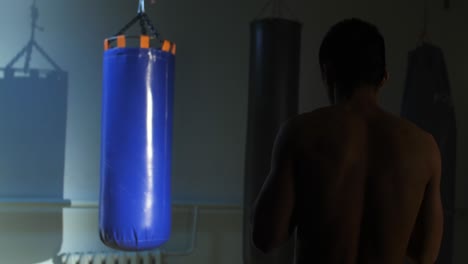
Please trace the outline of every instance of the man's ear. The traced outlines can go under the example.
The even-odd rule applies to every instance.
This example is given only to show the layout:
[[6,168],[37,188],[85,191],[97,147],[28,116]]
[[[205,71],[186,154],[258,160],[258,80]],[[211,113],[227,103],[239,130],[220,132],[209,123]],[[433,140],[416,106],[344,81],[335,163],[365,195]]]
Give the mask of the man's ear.
[[389,71],[388,73],[387,69],[385,69],[383,78],[379,86],[379,88],[385,85],[389,79]]
[[323,80],[327,86],[333,86],[332,80],[336,79],[334,78],[334,74],[335,76],[333,65],[330,63],[326,63],[321,66],[322,81]]
[[327,70],[325,65],[321,65],[321,76],[322,80],[326,85],[327,83]]
[[335,88],[335,85],[332,80],[334,79],[330,74],[333,70],[333,69],[330,63],[329,63],[322,65],[321,70],[322,77],[322,81],[324,82],[326,90],[327,90],[327,94],[329,101],[332,105],[336,103],[335,100],[335,96],[336,96],[334,88]]

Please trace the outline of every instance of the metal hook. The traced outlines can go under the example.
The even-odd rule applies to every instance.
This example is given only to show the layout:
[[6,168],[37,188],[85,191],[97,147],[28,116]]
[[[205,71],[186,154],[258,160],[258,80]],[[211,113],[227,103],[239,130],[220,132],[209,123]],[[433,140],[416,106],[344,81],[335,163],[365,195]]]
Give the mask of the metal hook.
[[145,13],[145,4],[144,0],[139,0],[138,14]]
[[423,5],[424,3],[423,10],[423,26],[422,30],[418,43],[421,44],[426,43],[424,42],[429,42],[428,22],[429,17],[428,2],[427,0],[424,0]]

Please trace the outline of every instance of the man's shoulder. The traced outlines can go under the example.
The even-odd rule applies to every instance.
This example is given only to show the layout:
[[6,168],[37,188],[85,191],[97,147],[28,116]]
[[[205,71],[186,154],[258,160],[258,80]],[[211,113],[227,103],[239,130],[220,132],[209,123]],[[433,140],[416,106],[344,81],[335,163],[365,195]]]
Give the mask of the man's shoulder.
[[321,121],[325,119],[329,119],[334,113],[335,111],[333,106],[329,106],[325,107],[321,107],[311,111],[301,113],[292,118],[288,120],[288,123],[294,124],[296,125],[304,123],[308,123],[316,121]]
[[401,138],[402,142],[406,142],[405,146],[409,148],[416,148],[421,150],[421,154],[425,153],[428,155],[432,155],[438,152],[438,146],[436,141],[433,135],[423,129],[416,124],[409,120],[403,117],[393,114],[387,113],[387,117],[392,120],[388,122],[389,128],[392,130],[396,137]]
[[387,114],[392,118],[393,118],[394,122],[398,124],[398,128],[403,134],[410,135],[413,137],[418,139],[426,144],[430,144],[434,143],[434,139],[432,135],[428,132],[423,129],[413,122],[403,117],[391,114]]
[[[340,109],[334,106],[328,106],[319,108],[312,111],[301,113],[287,120],[284,125],[290,132],[303,130],[308,127],[312,127],[316,130],[322,128],[327,128],[330,123],[336,124],[339,123],[349,123],[355,121],[350,115],[344,115]],[[413,139],[424,144],[433,145],[435,141],[432,135],[409,120],[397,115],[387,112],[382,111],[375,116],[379,124],[378,126],[382,128],[387,127],[387,129],[392,131],[400,136]]]
[[312,111],[308,112],[301,113],[291,117],[284,122],[281,129],[282,134],[289,138],[295,138],[296,141],[305,134],[309,137],[313,136],[317,131],[322,131],[330,119],[332,107],[323,107]]
[[286,124],[294,131],[306,131],[310,133],[314,131],[320,131],[324,130],[331,129],[340,124],[346,122],[346,117],[340,111],[340,109],[335,106],[324,106],[311,111],[301,113],[287,120]]

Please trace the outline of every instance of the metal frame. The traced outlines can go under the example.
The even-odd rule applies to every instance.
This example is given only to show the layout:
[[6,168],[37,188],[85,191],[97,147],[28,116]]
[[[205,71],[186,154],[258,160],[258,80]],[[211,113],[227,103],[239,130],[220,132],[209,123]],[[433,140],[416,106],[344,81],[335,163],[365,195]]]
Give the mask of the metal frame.
[[[89,200],[76,200],[58,199],[36,198],[31,199],[29,198],[0,198],[0,207],[34,207],[63,208],[86,209],[96,209],[99,207],[99,203],[97,201]],[[242,205],[235,203],[223,203],[204,201],[183,201],[177,200],[172,203],[175,208],[181,208],[194,207],[196,206],[201,209],[241,210],[243,209]]]
[[[174,209],[192,208],[192,222],[190,242],[189,246],[185,249],[177,250],[169,250],[162,248],[156,250],[165,256],[188,256],[192,254],[196,247],[198,228],[199,211],[202,209],[209,210],[218,210],[241,211],[241,213],[243,209],[242,205],[231,203],[195,202],[174,201],[173,204]],[[98,209],[100,204],[96,201],[83,201],[59,199],[28,199],[6,198],[0,198],[0,209],[5,208],[29,208],[58,209]]]
[[36,24],[39,18],[39,10],[36,4],[36,0],[34,0],[31,9],[31,32],[30,39],[24,48],[7,64],[6,69],[13,69],[14,66],[22,56],[25,56],[25,59],[23,71],[25,72],[29,72],[32,53],[34,48],[53,66],[55,70],[60,72],[63,71],[60,67],[45,51],[36,41],[36,30],[43,31],[44,29]]

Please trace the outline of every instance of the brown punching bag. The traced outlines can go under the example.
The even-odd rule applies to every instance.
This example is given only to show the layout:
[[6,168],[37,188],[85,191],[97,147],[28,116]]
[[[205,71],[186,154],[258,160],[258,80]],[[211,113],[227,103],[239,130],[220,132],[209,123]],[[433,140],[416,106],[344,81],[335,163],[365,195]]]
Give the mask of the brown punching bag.
[[300,61],[301,35],[302,24],[290,20],[275,18],[267,18],[260,20],[256,20],[251,23],[250,62],[250,71],[248,109],[248,119],[245,160],[244,201],[244,235],[243,252],[245,264],[275,264],[292,263],[294,255],[294,240],[289,241],[285,246],[266,256],[253,246],[251,238],[251,228],[250,224],[252,206],[270,170],[271,154],[276,135],[282,123],[298,113],[298,100]]

